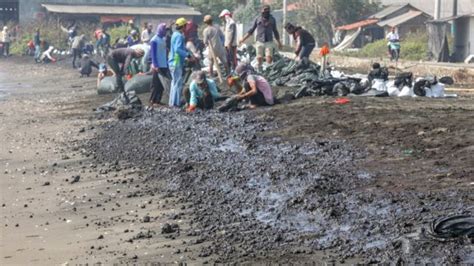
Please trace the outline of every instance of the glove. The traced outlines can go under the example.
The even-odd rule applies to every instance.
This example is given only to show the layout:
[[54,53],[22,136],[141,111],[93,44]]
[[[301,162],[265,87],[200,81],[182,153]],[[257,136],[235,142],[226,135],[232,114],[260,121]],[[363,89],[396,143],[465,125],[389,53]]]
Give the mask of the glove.
[[186,110],[186,112],[190,113],[195,111],[196,110],[196,106],[194,105],[190,105]]

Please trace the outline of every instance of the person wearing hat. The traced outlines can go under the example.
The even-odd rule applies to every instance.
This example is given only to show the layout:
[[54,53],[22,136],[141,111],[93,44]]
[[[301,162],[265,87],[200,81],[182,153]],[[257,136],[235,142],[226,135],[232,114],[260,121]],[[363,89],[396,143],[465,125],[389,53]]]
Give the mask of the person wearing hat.
[[254,74],[254,70],[250,65],[246,64],[239,64],[236,69],[235,72],[238,76],[229,77],[227,81],[230,88],[231,87],[236,86],[238,94],[234,97],[236,97],[238,101],[247,100],[251,103],[247,106],[251,109],[255,108],[259,106],[269,106],[274,105],[274,99],[272,89],[270,85],[267,80],[263,77],[259,75]]
[[227,54],[230,69],[235,69],[237,65],[237,31],[236,24],[232,17],[232,13],[226,9],[220,13],[219,18],[225,21],[225,32],[224,30],[225,40],[224,44]]
[[10,51],[9,53],[11,40],[11,35],[7,26],[5,26],[4,25],[3,30],[1,33],[1,37],[0,41],[1,41],[3,45],[3,50],[5,58],[6,57],[10,56]]
[[151,53],[152,65],[151,69],[153,74],[153,78],[151,86],[152,92],[150,99],[150,106],[159,105],[161,101],[164,90],[169,90],[171,81],[168,65],[167,56],[166,37],[167,27],[166,23],[162,23],[158,25],[156,35],[152,38],[150,42],[151,48]]
[[204,71],[198,71],[194,73],[194,77],[189,87],[184,90],[184,96],[186,100],[187,106],[186,112],[193,112],[198,108],[206,110],[214,108],[214,103],[220,96],[215,82],[211,79],[207,79],[206,75]]
[[127,38],[127,43],[129,48],[130,47],[140,43],[140,37],[138,33],[138,31],[132,30],[130,34]]
[[171,40],[170,49],[168,56],[168,63],[170,71],[172,78],[169,101],[169,107],[181,107],[182,104],[181,99],[184,82],[183,76],[185,59],[191,57],[185,46],[184,28],[188,21],[184,18],[180,18],[175,21],[176,29],[173,33]]
[[79,71],[82,77],[86,76],[89,77],[92,72],[92,67],[94,67],[99,70],[99,66],[92,60],[88,54],[85,54],[81,59],[79,63]]
[[214,57],[219,59],[222,64],[224,64],[226,75],[229,73],[229,69],[226,52],[224,46],[223,41],[225,37],[221,30],[217,27],[213,25],[213,21],[212,16],[206,15],[204,18],[204,22],[207,26],[203,32],[203,41],[205,45],[209,48],[209,53],[208,57],[210,61],[209,68],[209,72],[211,76],[213,75]]
[[249,30],[244,37],[240,41],[240,45],[251,36],[252,36],[256,29],[257,32],[257,40],[256,44],[258,65],[259,71],[261,71],[262,67],[264,53],[265,55],[267,64],[271,64],[273,60],[273,55],[275,47],[274,42],[274,36],[280,50],[282,47],[279,34],[277,27],[275,18],[270,14],[270,6],[265,4],[262,8],[261,16],[255,19],[253,26]]
[[143,57],[145,51],[142,49],[119,48],[110,52],[107,59],[108,64],[115,74],[117,87],[119,92],[124,92],[123,76],[129,74],[128,72],[129,66],[132,60],[136,58],[137,59]]
[[97,87],[99,87],[102,80],[106,77],[111,77],[115,76],[115,73],[111,70],[107,68],[106,64],[102,63],[100,64],[99,65],[97,80]]
[[313,36],[306,30],[299,26],[295,26],[288,22],[285,26],[285,30],[293,37],[296,42],[296,46],[295,53],[297,57],[297,60],[301,61],[303,64],[308,65],[309,63],[309,57],[315,47],[315,40]]

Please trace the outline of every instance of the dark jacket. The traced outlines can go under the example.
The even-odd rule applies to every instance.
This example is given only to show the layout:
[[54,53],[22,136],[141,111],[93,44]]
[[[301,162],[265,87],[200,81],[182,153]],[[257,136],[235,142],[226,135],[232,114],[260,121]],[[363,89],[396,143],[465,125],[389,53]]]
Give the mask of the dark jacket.
[[92,72],[92,67],[94,67],[97,69],[99,68],[97,64],[89,58],[87,57],[83,57],[80,62],[79,64],[80,68],[80,73],[83,75],[90,75]]
[[271,15],[268,19],[266,19],[261,16],[255,19],[253,26],[249,29],[248,34],[252,35],[255,31],[256,29],[257,31],[257,41],[264,43],[267,42],[272,42],[273,40],[273,34],[277,40],[281,39],[280,38],[279,33],[277,27],[275,18]]
[[122,64],[121,71],[123,74],[123,71],[127,69],[131,62],[131,61],[134,57],[134,49],[128,48],[119,48],[114,50],[113,50],[110,55],[116,63],[121,64]]

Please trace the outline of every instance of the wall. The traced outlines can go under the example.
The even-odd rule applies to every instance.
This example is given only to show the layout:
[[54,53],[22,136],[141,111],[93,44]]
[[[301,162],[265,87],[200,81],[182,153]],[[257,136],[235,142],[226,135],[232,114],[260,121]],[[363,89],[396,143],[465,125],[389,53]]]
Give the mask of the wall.
[[456,56],[456,61],[462,61],[466,58],[468,54],[468,50],[470,26],[470,18],[466,17],[464,18],[460,18],[455,21],[456,29],[454,48]]
[[[403,38],[410,34],[420,33],[421,34],[425,34],[426,32],[426,27],[425,23],[428,19],[427,17],[423,16],[419,16],[415,18],[400,25],[398,29],[400,37]],[[386,31],[388,30],[389,32],[390,28],[386,27]]]
[[44,16],[43,9],[41,6],[42,3],[72,4],[81,5],[79,4],[94,5],[126,5],[149,6],[154,6],[162,4],[186,4],[187,0],[20,0],[20,22],[23,22]]
[[[426,12],[431,15],[435,14],[434,13],[435,0],[409,0],[411,1],[405,0],[379,0],[379,2],[385,5],[396,4],[404,4],[409,3],[414,6]],[[474,0],[458,0],[458,14],[465,14],[474,12]],[[448,17],[452,16],[452,0],[442,0],[441,5],[442,17]]]
[[474,55],[474,16],[472,17],[470,17],[470,34],[469,41],[468,45],[469,55]]

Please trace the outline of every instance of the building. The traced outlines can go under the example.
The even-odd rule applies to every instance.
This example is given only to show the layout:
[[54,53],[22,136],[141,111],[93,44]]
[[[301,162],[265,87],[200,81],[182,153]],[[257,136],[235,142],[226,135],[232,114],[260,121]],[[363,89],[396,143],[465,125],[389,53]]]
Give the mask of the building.
[[[390,5],[397,5],[409,3],[413,6],[433,16],[435,9],[435,0],[378,0],[379,3],[385,6]],[[463,14],[474,13],[474,0],[458,0],[458,13]],[[453,13],[453,0],[442,0],[440,8],[441,8],[441,18],[446,17],[451,17]]]
[[401,5],[393,5],[389,6],[375,14],[374,14],[363,20],[350,24],[337,27],[336,29],[341,35],[341,32],[345,33],[346,37],[351,39],[351,41],[344,40],[340,43],[344,43],[344,47],[339,47],[342,49],[353,47],[359,48],[368,43],[378,40],[383,39],[391,29],[391,28],[396,27],[401,38],[403,38],[410,34],[417,34],[426,32],[426,22],[432,19],[430,15],[413,6],[410,4],[403,4]]
[[138,21],[160,21],[177,18],[182,16],[191,19],[202,14],[186,5],[187,0],[20,0],[2,0],[0,4],[0,12],[3,6],[7,5],[15,7],[15,13],[10,15],[13,20],[22,23],[37,19],[43,19],[48,15],[52,15],[69,19],[74,19],[81,18],[103,22],[106,21],[121,21],[132,18]]
[[[474,55],[474,13],[443,18],[438,20],[430,21],[428,24],[428,28],[430,33],[429,44],[429,49],[433,60],[440,62],[445,62],[449,61],[454,62],[464,62],[469,63],[472,59]],[[453,47],[448,47],[447,36],[450,27],[449,23],[452,23],[453,34],[454,40]]]

